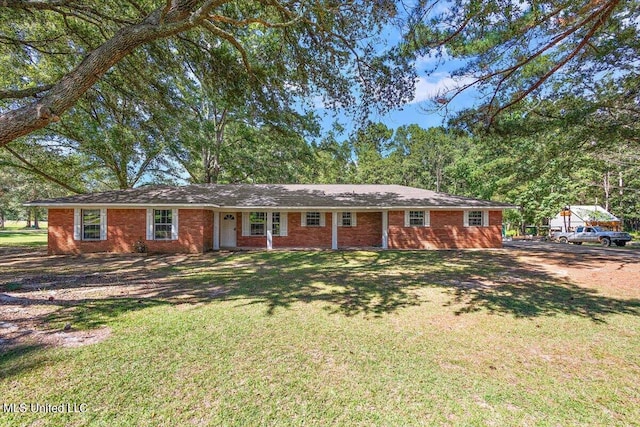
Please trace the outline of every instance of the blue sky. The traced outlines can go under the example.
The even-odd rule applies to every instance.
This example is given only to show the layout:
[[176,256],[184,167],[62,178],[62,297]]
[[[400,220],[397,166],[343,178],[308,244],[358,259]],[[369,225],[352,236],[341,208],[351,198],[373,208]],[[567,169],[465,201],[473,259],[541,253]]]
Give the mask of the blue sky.
[[[470,108],[476,104],[478,93],[471,88],[458,95],[444,108],[434,103],[433,99],[440,97],[449,91],[469,82],[469,78],[457,79],[451,78],[451,71],[461,66],[459,61],[446,61],[432,73],[428,74],[426,70],[434,65],[428,57],[416,61],[416,68],[418,75],[413,100],[409,103],[384,115],[371,115],[370,120],[383,123],[388,127],[394,129],[404,125],[417,124],[424,128],[435,127],[443,125],[457,112],[465,108]],[[323,115],[322,126],[323,134],[330,129],[335,119],[333,113],[318,108],[318,114]],[[355,128],[352,119],[340,114],[337,117],[339,122],[345,127],[345,135]]]

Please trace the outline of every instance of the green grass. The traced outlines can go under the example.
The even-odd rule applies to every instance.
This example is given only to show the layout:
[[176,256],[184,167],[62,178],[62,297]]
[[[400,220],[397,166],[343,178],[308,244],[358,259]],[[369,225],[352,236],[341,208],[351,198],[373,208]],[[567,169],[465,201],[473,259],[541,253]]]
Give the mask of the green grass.
[[[68,321],[81,330],[107,325],[112,333],[104,342],[79,348],[22,347],[0,355],[0,386],[2,403],[85,403],[88,411],[74,414],[0,414],[1,425],[272,425],[629,425],[640,421],[640,300],[611,293],[606,286],[593,290],[550,276],[535,266],[523,264],[505,252],[263,252],[193,257],[113,257],[101,264],[97,258],[59,259],[37,271],[51,283],[56,275],[60,280],[51,289],[84,291],[75,303],[60,303],[42,319],[45,328],[58,328]],[[98,298],[86,292],[96,273],[113,279],[110,284],[129,283],[132,293]],[[134,291],[136,285],[150,281],[153,292],[142,295]],[[30,274],[28,265],[12,267],[14,276]],[[6,282],[22,293],[28,287],[15,279]],[[33,303],[47,289],[34,288]]]
[[0,247],[16,247],[27,246],[31,247],[38,246],[47,246],[47,232],[46,228],[39,230],[0,230]]

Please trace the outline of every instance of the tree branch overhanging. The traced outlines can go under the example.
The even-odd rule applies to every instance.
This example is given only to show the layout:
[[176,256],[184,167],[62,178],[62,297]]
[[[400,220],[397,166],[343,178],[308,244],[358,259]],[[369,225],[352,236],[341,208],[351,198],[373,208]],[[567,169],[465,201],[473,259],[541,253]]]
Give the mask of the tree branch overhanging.
[[[116,34],[86,56],[84,60],[49,89],[48,93],[40,99],[22,107],[0,114],[0,148],[13,140],[60,120],[60,115],[73,106],[81,96],[113,66],[141,45],[156,40],[172,36],[201,24],[213,7],[221,5],[229,0],[206,0],[200,7],[196,8],[198,2],[194,0],[171,0],[169,9],[162,7],[155,10],[139,23],[121,28]],[[72,1],[44,2],[9,0],[2,0],[0,6],[26,9],[28,7],[48,9],[62,5],[70,5]]]

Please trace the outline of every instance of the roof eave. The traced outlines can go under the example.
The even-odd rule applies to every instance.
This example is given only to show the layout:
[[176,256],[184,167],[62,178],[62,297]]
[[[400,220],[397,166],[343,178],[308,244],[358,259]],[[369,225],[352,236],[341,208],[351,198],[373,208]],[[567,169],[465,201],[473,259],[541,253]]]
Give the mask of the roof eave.
[[502,205],[486,205],[482,206],[472,205],[409,205],[387,206],[359,206],[355,205],[335,206],[242,206],[235,205],[231,206],[224,206],[213,204],[200,204],[152,203],[50,203],[43,202],[39,203],[29,202],[22,205],[28,207],[65,208],[95,208],[99,207],[116,208],[139,208],[162,207],[197,209],[210,209],[246,211],[255,210],[310,211],[310,210],[321,211],[366,210],[409,210],[413,209],[436,210],[493,210],[518,209],[518,206]]

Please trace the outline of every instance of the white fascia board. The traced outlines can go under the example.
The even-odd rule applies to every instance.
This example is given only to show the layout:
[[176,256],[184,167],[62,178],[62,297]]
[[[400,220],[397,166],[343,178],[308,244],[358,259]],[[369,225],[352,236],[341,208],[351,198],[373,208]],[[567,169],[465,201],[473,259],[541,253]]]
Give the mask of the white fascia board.
[[356,212],[361,211],[418,210],[491,210],[518,209],[518,207],[508,206],[501,206],[496,206],[381,206],[344,206],[340,207],[316,206],[292,207],[288,206],[254,206],[250,207],[242,206],[224,206],[216,208],[225,211],[235,211],[240,212],[269,210],[274,211],[352,211]]
[[65,208],[128,208],[134,209],[139,208],[160,207],[190,209],[207,209],[225,211],[237,211],[241,212],[270,210],[276,211],[356,211],[409,210],[490,210],[519,209],[519,207],[498,205],[494,206],[430,206],[426,205],[402,206],[314,206],[295,207],[287,206],[223,206],[212,204],[155,204],[151,203],[139,204],[115,203],[70,203],[58,204],[36,203],[24,203],[23,206],[28,207]]

